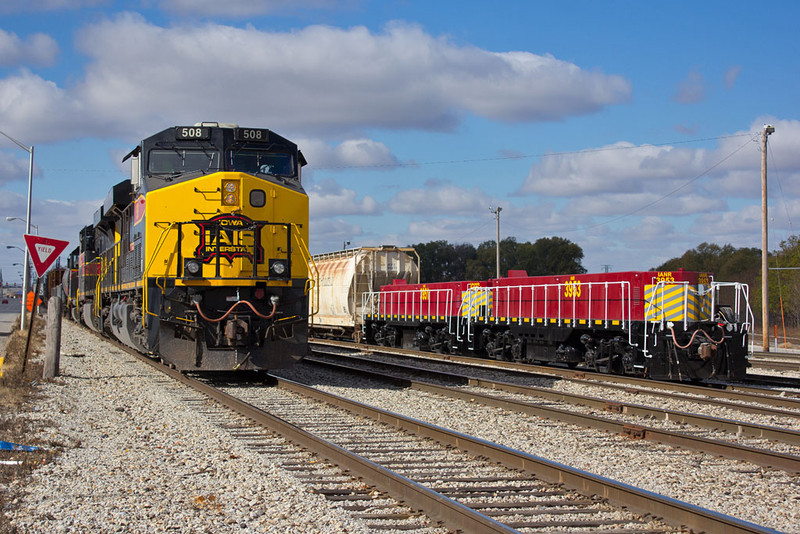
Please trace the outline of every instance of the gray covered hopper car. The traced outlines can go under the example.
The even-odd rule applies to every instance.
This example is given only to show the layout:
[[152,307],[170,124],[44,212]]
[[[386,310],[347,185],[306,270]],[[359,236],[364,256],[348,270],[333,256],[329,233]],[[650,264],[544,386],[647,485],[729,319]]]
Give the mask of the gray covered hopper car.
[[[402,279],[409,283],[419,283],[419,256],[413,248],[405,248],[390,246],[365,247],[315,255],[313,260],[318,276],[310,302],[312,315],[309,324],[312,334],[317,337],[332,337],[352,339],[359,342],[362,338],[362,319],[363,293],[378,292],[381,286],[392,284],[393,280]],[[311,277],[315,274],[314,266],[310,266]]]

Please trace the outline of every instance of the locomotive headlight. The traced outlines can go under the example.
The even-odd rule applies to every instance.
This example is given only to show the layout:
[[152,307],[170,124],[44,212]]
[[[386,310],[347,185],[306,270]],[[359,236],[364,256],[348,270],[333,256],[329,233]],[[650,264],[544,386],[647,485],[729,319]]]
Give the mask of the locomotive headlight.
[[196,277],[201,276],[202,272],[202,266],[201,262],[195,259],[187,259],[184,265],[185,273],[189,276]]
[[286,271],[286,267],[287,267],[285,262],[281,260],[270,260],[270,268],[271,272],[279,276],[284,274]]
[[226,206],[234,206],[239,204],[239,182],[235,180],[222,180],[222,204]]

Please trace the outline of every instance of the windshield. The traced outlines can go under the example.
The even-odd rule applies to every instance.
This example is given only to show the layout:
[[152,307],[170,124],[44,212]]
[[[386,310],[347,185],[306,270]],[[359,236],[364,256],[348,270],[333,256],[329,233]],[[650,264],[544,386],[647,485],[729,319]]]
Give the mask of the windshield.
[[150,173],[159,174],[181,174],[194,171],[214,171],[219,169],[219,157],[218,152],[213,150],[181,149],[157,149],[150,151],[149,158],[148,169]]
[[261,150],[244,149],[236,151],[229,151],[230,170],[255,174],[259,173],[264,174],[287,176],[294,176],[294,169],[293,158],[291,154],[283,153],[268,152]]

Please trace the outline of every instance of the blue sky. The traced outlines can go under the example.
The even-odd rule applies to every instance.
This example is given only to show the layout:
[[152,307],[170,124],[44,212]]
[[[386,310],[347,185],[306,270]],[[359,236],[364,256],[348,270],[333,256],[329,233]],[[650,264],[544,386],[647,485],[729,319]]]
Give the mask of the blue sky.
[[[501,206],[500,237],[513,236],[520,242],[559,235],[581,245],[588,271],[649,269],[703,242],[760,247],[760,133],[765,122],[776,126],[769,142],[770,249],[797,232],[793,221],[800,220],[800,68],[796,30],[800,3],[779,0],[757,6],[735,1],[675,2],[509,1],[490,4],[446,1],[294,0],[4,0],[0,8],[0,131],[36,148],[32,221],[43,235],[75,242],[79,228],[88,223],[112,185],[126,178],[130,169],[119,161],[141,139],[166,127],[206,120],[269,128],[297,142],[308,160],[303,181],[311,199],[311,252],[325,252],[349,245],[407,244],[437,240],[475,244],[495,238],[495,219],[489,208]],[[22,246],[23,223],[5,217],[25,217],[28,154],[0,136],[0,245]],[[0,247],[0,266],[7,281],[19,280],[20,251]]]

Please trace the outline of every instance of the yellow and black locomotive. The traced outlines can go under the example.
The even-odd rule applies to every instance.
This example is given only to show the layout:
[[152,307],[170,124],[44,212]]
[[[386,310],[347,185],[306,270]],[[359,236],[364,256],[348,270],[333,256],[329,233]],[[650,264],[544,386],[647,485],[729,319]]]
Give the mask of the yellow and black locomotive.
[[127,345],[160,358],[179,369],[199,371],[258,370],[284,367],[303,357],[307,350],[308,286],[308,198],[301,184],[301,167],[307,163],[297,145],[267,129],[246,128],[220,123],[201,123],[193,126],[170,128],[145,139],[122,160],[131,160],[131,179],[115,185],[94,217],[94,224],[82,229],[77,260],[77,287],[66,290],[75,313],[91,328],[115,337]]

